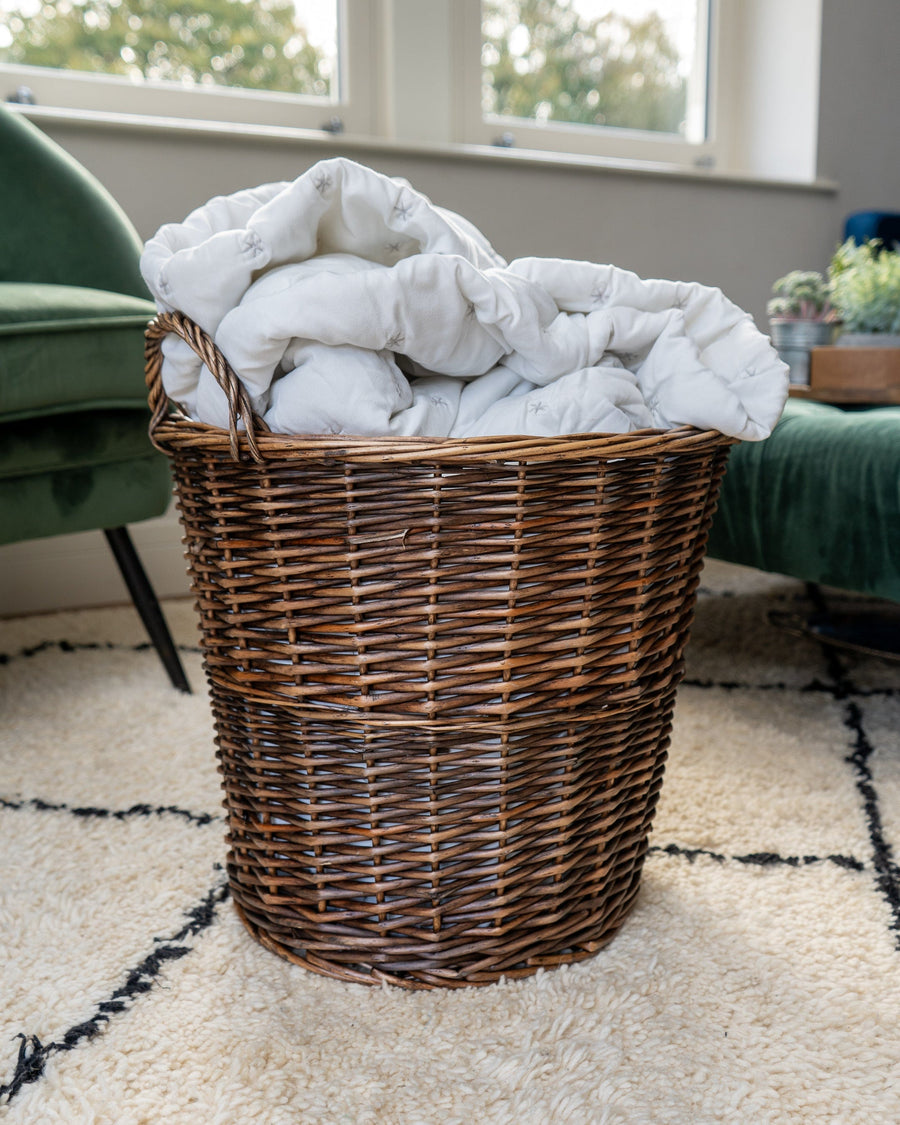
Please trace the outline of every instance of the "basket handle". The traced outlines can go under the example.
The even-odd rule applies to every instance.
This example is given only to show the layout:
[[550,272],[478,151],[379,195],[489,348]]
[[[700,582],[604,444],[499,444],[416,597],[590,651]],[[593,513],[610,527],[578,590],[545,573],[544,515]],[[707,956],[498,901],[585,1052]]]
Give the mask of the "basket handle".
[[[149,433],[152,442],[158,448],[162,448],[155,436],[157,428],[169,413],[172,405],[164,389],[161,376],[162,360],[161,344],[166,335],[173,333],[186,341],[211,372],[227,397],[229,413],[230,451],[234,460],[241,460],[240,437],[245,437],[251,458],[260,463],[263,459],[256,441],[257,431],[268,432],[269,428],[263,419],[253,412],[246,389],[208,334],[189,318],[179,312],[165,312],[158,315],[147,327],[145,337],[145,377],[151,414]],[[242,420],[244,429],[242,434],[237,427]]]

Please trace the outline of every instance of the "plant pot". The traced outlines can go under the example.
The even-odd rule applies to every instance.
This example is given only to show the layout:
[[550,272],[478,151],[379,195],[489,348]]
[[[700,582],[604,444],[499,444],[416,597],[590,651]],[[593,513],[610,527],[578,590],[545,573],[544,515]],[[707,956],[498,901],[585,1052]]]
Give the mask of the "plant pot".
[[781,318],[772,318],[769,323],[772,342],[780,357],[790,368],[790,383],[796,385],[808,385],[810,381],[810,352],[813,347],[827,346],[831,343],[834,330],[833,324],[821,321],[801,320]]

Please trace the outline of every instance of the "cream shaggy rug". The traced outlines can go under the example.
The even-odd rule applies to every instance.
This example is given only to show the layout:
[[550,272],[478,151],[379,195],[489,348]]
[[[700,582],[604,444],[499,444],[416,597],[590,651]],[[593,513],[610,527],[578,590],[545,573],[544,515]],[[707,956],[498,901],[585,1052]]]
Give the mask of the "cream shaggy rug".
[[0,1116],[13,1125],[66,1123],[245,1125],[490,1125],[832,1122],[883,1125],[900,1121],[900,677],[900,665],[825,652],[815,643],[770,627],[766,612],[803,607],[803,585],[712,562],[706,568],[665,781],[638,905],[613,943],[591,960],[515,982],[458,991],[411,992],[337,982],[294,967],[255,944],[237,920],[223,880],[222,814],[192,608],[184,602],[166,606],[197,694],[184,697],[170,687],[130,608],[39,616],[0,623],[0,887]]

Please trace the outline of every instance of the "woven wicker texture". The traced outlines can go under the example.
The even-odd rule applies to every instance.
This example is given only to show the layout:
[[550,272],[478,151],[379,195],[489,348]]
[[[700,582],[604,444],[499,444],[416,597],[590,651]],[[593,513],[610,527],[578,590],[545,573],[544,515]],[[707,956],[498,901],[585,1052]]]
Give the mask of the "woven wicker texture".
[[[171,456],[201,628],[229,820],[229,873],[234,900],[249,930],[267,947],[316,971],[349,980],[423,987],[483,984],[591,955],[613,936],[635,899],[658,793],[707,531],[731,439],[689,429],[621,435],[459,440],[292,437],[262,432],[226,363],[201,331],[177,314],[165,314],[148,331],[147,370],[155,442]],[[160,382],[160,339],[171,330],[190,342],[230,393],[231,433],[190,421],[167,406]]]

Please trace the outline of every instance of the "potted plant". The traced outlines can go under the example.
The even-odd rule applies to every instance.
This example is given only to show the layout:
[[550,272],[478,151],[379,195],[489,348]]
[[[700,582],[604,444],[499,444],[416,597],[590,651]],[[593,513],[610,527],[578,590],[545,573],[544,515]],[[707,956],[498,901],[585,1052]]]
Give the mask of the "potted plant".
[[834,347],[817,347],[811,354],[811,393],[825,401],[867,404],[900,402],[900,249],[886,247],[877,239],[858,244],[851,238],[836,248],[828,269],[829,294],[835,317],[841,325]]
[[841,332],[836,342],[840,347],[900,347],[900,250],[885,248],[878,239],[870,239],[860,245],[849,239],[836,249],[829,268],[831,299],[841,324]]
[[784,362],[790,367],[790,383],[808,385],[810,380],[810,348],[831,344],[834,329],[835,313],[830,297],[830,283],[821,273],[814,271],[794,270],[775,282],[772,291],[774,295],[767,306],[772,342]]

